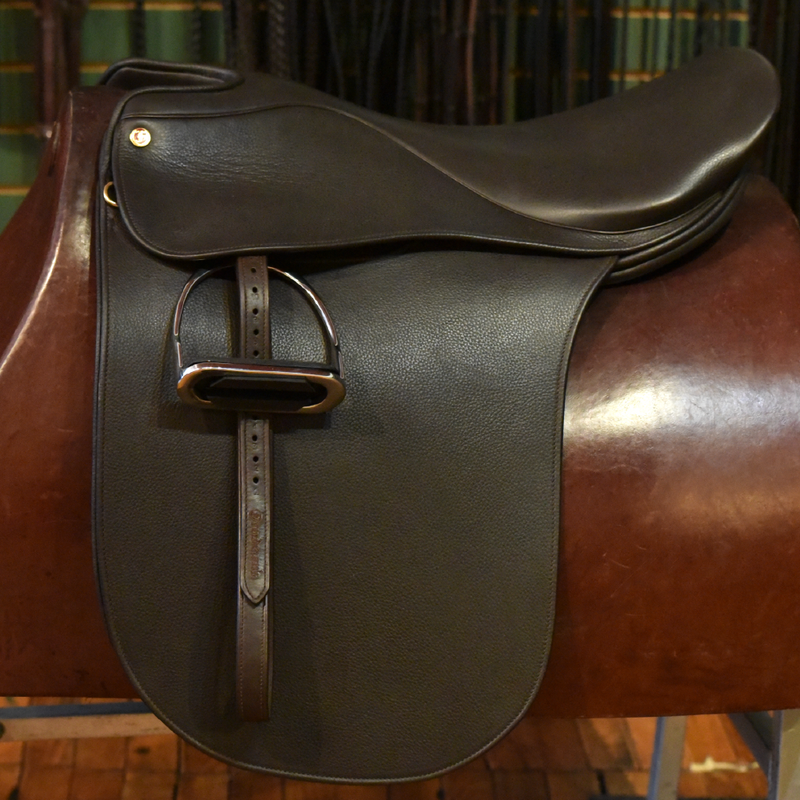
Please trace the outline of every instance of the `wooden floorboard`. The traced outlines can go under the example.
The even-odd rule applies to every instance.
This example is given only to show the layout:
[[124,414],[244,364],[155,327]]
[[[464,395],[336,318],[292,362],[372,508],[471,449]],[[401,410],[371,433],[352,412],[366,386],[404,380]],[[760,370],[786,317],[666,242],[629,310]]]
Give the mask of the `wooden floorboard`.
[[545,770],[545,755],[540,736],[541,729],[536,719],[531,717],[523,717],[513,731],[486,753],[485,761],[490,770]]
[[491,773],[492,783],[492,797],[507,800],[548,800],[549,795],[547,783],[547,776],[543,771],[535,770],[533,771],[496,771]]
[[630,745],[630,733],[625,719],[584,719],[577,722],[579,733],[591,768],[595,770],[622,769],[629,769],[633,767]]
[[628,739],[632,763],[634,770],[648,770],[652,755],[656,724],[656,718],[631,718],[625,720],[629,735]]
[[120,770],[113,770],[76,768],[71,777],[70,787],[68,796],[69,800],[117,800],[121,797],[124,783],[124,773]]
[[388,787],[388,800],[439,800],[442,789],[442,784],[441,779],[437,778],[425,781],[419,781],[393,785]]
[[[346,786],[287,780],[228,767],[170,734],[166,735],[0,743],[0,800],[592,800],[603,795],[640,796],[646,794],[655,728],[655,719],[549,720],[525,717],[517,727],[484,755],[438,779],[395,785]],[[758,800],[767,796],[767,781],[726,716],[689,717],[679,792],[685,797],[740,798]],[[1,705],[48,704],[65,701],[54,698],[0,698]]]

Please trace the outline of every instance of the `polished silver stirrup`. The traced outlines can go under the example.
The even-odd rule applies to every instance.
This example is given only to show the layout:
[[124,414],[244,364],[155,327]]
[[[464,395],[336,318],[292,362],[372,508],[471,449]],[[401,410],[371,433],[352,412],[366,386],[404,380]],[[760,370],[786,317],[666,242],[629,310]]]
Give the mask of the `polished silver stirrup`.
[[192,276],[182,291],[173,316],[172,339],[177,365],[177,394],[183,402],[200,408],[271,413],[308,414],[325,413],[340,403],[345,396],[344,375],[337,334],[330,315],[313,289],[297,277],[269,265],[268,270],[298,288],[316,314],[322,328],[328,360],[325,364],[231,358],[225,361],[201,361],[184,365],[180,334],[183,311],[189,295],[196,286],[209,277],[231,267],[223,266],[200,270]]

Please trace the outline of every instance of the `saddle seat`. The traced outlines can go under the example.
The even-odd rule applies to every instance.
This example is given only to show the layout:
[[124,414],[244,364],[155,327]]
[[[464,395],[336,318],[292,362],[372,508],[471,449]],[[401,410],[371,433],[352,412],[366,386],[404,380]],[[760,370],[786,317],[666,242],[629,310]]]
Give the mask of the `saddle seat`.
[[[167,257],[192,259],[232,253],[310,250],[416,239],[458,239],[575,254],[620,256],[612,278],[631,277],[673,259],[713,234],[727,220],[741,189],[742,173],[777,104],[779,89],[773,68],[754,51],[730,48],[713,51],[656,81],[581,108],[540,119],[501,126],[448,126],[406,121],[365,110],[305,86],[262,75],[239,76],[223,69],[201,68],[188,73],[172,65],[130,60],[111,69],[105,83],[129,89],[147,85],[123,104],[112,149],[112,173],[123,218],[146,247]],[[131,147],[128,137],[139,126],[152,136],[147,147]],[[220,231],[218,208],[230,210]]]

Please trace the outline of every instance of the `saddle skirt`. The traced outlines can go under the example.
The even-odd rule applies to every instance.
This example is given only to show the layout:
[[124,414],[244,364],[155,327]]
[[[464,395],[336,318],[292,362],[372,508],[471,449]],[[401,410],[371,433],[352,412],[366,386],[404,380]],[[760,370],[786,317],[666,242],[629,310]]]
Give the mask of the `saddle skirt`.
[[95,415],[94,543],[97,578],[109,632],[127,672],[144,699],[171,728],[208,753],[238,766],[317,780],[380,781],[422,778],[455,767],[489,747],[523,716],[542,679],[552,630],[558,544],[562,417],[569,352],[582,311],[601,284],[642,276],[699,246],[724,225],[746,180],[745,169],[778,103],[773,68],[750,50],[719,50],[639,89],[551,118],[495,128],[445,127],[390,119],[280,79],[207,68],[128,60],[108,70],[105,83],[125,89],[101,152],[96,225],[99,313]]

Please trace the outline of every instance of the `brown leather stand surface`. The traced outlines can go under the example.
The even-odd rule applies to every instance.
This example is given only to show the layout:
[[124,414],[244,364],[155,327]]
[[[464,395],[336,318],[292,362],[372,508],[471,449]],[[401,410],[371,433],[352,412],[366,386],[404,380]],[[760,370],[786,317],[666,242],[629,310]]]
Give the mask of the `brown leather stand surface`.
[[[728,229],[690,260],[644,282],[604,289],[590,306],[579,329],[569,373],[564,451],[561,554],[554,639],[548,670],[530,713],[564,717],[703,713],[800,706],[800,655],[794,642],[800,619],[800,502],[800,234],[793,216],[772,185],[754,178]],[[90,223],[97,150],[117,95],[111,91],[84,90],[72,95],[33,189],[0,239],[0,280],[3,288],[0,315],[0,439],[3,457],[0,466],[0,688],[6,695],[127,696],[133,692],[107,639],[95,593],[91,548],[92,389],[95,352],[95,296]]]

